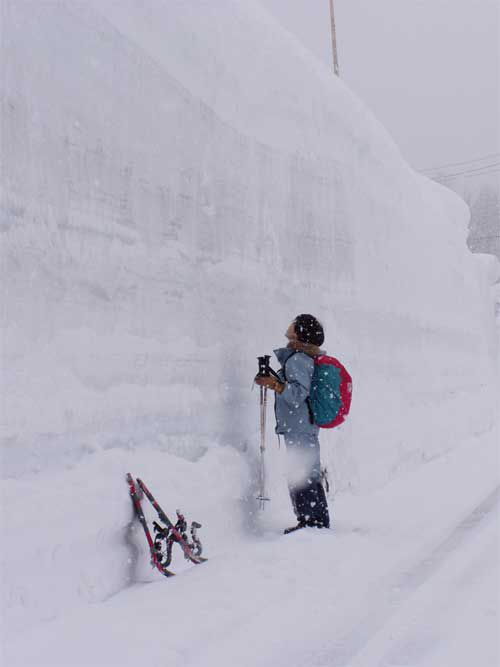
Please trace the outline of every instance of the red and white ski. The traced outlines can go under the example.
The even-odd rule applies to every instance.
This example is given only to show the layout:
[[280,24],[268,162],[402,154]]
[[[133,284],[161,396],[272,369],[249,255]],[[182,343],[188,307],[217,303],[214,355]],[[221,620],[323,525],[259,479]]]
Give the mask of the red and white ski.
[[160,562],[158,552],[153,541],[141,504],[141,500],[137,491],[136,484],[131,474],[127,472],[126,479],[129,486],[129,491],[133,504],[136,515],[142,526],[149,546],[151,558],[151,565],[155,568],[162,574],[167,577],[174,576],[174,573],[169,570]]

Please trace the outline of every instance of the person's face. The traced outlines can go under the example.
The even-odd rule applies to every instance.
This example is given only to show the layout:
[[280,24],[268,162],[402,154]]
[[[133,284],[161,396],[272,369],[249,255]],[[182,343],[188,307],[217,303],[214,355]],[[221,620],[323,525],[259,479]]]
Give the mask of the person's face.
[[297,335],[296,335],[294,323],[292,322],[289,326],[285,334],[286,337],[289,341],[294,342],[292,341],[297,341]]

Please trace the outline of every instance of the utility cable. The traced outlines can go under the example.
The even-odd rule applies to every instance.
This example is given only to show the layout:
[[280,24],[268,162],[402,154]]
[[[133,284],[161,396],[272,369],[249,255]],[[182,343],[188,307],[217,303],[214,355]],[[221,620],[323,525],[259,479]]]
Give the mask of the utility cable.
[[452,163],[449,163],[435,167],[430,168],[420,169],[421,172],[438,171],[445,168],[452,167],[460,166],[468,164],[471,164],[485,160],[493,158],[498,158],[500,155],[499,151],[495,153],[489,154],[476,159],[472,159],[470,160]]

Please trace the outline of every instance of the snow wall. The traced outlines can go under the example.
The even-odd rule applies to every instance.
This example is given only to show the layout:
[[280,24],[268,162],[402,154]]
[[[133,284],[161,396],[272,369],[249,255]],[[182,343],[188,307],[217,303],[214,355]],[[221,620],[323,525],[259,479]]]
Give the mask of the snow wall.
[[[159,476],[163,460],[177,473],[191,462],[189,475],[216,477],[221,495],[189,500],[197,506],[239,496],[239,471],[256,456],[258,427],[257,392],[250,392],[257,356],[283,344],[287,324],[300,312],[314,312],[326,326],[326,350],[342,359],[355,379],[352,417],[342,429],[322,435],[323,458],[333,473],[336,488],[364,491],[495,426],[499,403],[493,389],[496,346],[490,273],[466,248],[468,209],[456,195],[410,170],[387,133],[359,100],[254,1],[213,1],[105,0],[31,2],[4,0],[2,7],[2,242],[3,364],[2,455],[3,493],[11,518],[5,530],[15,542],[27,530],[38,542],[36,578],[25,580],[33,554],[6,551],[7,609],[21,624],[26,617],[47,618],[79,599],[98,600],[119,589],[126,579],[127,550],[116,546],[130,516],[122,471],[141,460]],[[56,546],[43,543],[53,535],[19,503],[20,495],[64,526],[65,538]],[[176,492],[187,499],[192,488],[176,481]],[[84,471],[101,471],[90,480]]]

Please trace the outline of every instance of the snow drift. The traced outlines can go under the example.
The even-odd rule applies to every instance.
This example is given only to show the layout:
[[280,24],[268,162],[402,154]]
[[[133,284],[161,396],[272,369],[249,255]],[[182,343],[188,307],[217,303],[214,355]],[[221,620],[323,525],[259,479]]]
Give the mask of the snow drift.
[[[75,515],[91,528],[79,548],[71,548],[72,569],[64,582],[54,583],[68,562],[68,554],[45,542],[39,518],[11,509],[5,529],[14,542],[32,528],[38,539],[37,578],[28,586],[21,581],[33,555],[5,550],[7,612],[16,619],[48,617],[79,599],[102,599],[127,583],[127,549],[117,547],[130,515],[122,473],[140,460],[160,480],[191,469],[199,484],[191,504],[220,511],[220,531],[240,510],[233,482],[256,453],[258,414],[256,394],[249,391],[257,357],[282,343],[284,330],[297,312],[313,312],[325,323],[327,351],[343,360],[355,380],[350,422],[341,430],[323,436],[323,458],[333,471],[336,489],[366,490],[386,483],[393,475],[443,453],[472,436],[495,428],[494,358],[497,352],[490,287],[484,268],[466,249],[468,209],[453,193],[412,172],[385,131],[361,102],[251,0],[207,2],[157,1],[7,2],[2,7],[2,254],[3,348],[2,473],[9,508],[25,492],[47,510],[43,487],[57,482],[60,523]],[[68,529],[68,545],[77,545],[80,533],[77,525]],[[82,502],[73,488],[74,478],[90,492]],[[233,445],[227,469],[218,445]],[[50,589],[55,602],[47,613],[46,594]],[[187,498],[178,479],[174,490]]]

